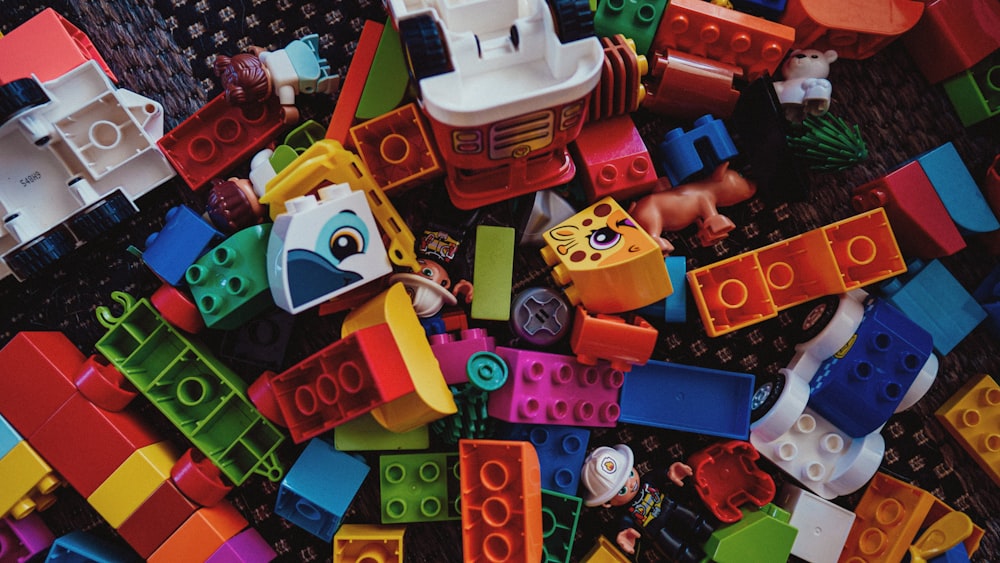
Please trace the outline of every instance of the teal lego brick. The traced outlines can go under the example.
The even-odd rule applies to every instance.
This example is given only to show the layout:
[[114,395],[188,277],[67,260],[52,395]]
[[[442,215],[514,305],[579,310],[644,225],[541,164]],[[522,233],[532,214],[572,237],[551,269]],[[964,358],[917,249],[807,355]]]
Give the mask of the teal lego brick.
[[1000,224],[990,208],[977,184],[952,143],[948,142],[914,158],[921,166],[944,205],[955,224],[963,234],[992,232],[1000,228]]

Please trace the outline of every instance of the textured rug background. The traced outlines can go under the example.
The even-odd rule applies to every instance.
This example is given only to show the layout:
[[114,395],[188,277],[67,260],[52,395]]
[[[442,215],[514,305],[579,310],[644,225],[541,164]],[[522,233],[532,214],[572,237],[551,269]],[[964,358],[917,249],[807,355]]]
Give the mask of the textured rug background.
[[[178,0],[114,1],[48,3],[88,34],[119,78],[121,86],[162,102],[169,130],[220,92],[209,66],[215,54],[233,54],[253,44],[276,49],[307,33],[319,33],[322,52],[343,77],[365,19],[385,20],[380,1],[340,2]],[[834,87],[832,113],[860,126],[871,156],[862,165],[835,174],[811,174],[807,201],[774,205],[756,198],[729,213],[739,227],[727,240],[710,248],[697,248],[691,228],[672,237],[678,254],[688,257],[689,269],[851,216],[850,189],[880,176],[904,160],[951,140],[977,181],[1000,148],[997,121],[963,129],[941,87],[927,85],[900,44],[893,44],[867,61],[836,61],[830,74]],[[9,278],[0,282],[0,346],[21,330],[62,330],[88,355],[103,332],[94,315],[95,306],[109,304],[112,290],[123,290],[137,296],[149,295],[158,282],[126,249],[130,244],[142,248],[147,235],[160,229],[166,209],[183,202],[200,205],[200,199],[176,179],[140,200],[140,214],[58,264],[48,276],[21,285]],[[1000,493],[986,476],[934,419],[932,412],[968,378],[981,372],[1000,376],[1000,352],[995,339],[981,327],[942,360],[937,381],[926,397],[912,410],[892,418],[882,432],[888,445],[883,470],[928,490],[988,529],[976,561],[1000,561]],[[791,357],[804,311],[801,307],[768,322],[719,338],[707,339],[694,312],[687,324],[663,326],[654,358],[755,374],[759,379],[772,375]],[[283,561],[331,560],[331,547],[272,514],[276,485],[254,478],[229,497],[274,546]],[[681,433],[620,424],[617,429],[593,431],[590,446],[629,442],[642,469],[660,468],[714,441]],[[429,217],[450,223],[505,222],[513,212],[514,205],[495,205],[477,214],[460,214],[443,204],[439,185],[417,198],[396,202],[416,233]],[[406,561],[460,561],[461,538],[458,523],[411,524],[406,535]],[[306,313],[292,319],[292,338],[283,363],[288,366],[337,336],[339,318]],[[72,490],[62,489],[59,502],[42,516],[57,534],[80,528],[110,537],[114,534]],[[998,262],[970,240],[970,248],[942,261],[970,292]],[[586,510],[580,521],[574,552],[578,559],[591,547],[597,534],[616,532],[605,510]],[[210,333],[202,337],[250,382],[266,366],[232,354],[232,335]],[[370,475],[344,521],[378,523],[378,483]],[[518,255],[515,288],[547,283],[543,265],[533,251]],[[0,30],[5,33],[43,8],[32,2],[0,0]],[[674,124],[653,116],[635,115],[650,147]],[[324,121],[333,109],[331,99],[302,97],[303,116]],[[176,437],[160,415],[138,401],[132,407]],[[290,446],[280,453],[287,467],[295,460],[298,448]],[[502,339],[510,335],[503,326],[488,327]],[[851,509],[859,494],[836,501]],[[368,455],[369,464],[377,468],[377,456]],[[638,559],[653,560],[650,549]]]

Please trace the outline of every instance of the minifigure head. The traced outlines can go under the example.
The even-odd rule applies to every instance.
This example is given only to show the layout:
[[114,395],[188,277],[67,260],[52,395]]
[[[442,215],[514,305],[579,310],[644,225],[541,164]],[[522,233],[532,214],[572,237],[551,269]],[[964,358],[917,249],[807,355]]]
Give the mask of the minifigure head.
[[258,103],[267,99],[271,94],[271,83],[269,74],[260,58],[251,53],[243,53],[230,57],[220,55],[216,57],[214,64],[215,73],[219,77],[226,99],[230,103],[238,105]]
[[813,49],[797,49],[792,51],[782,66],[782,73],[784,80],[803,78],[827,78],[829,74],[830,64],[838,59],[837,51],[831,50],[824,52]]
[[448,273],[441,264],[433,260],[420,257],[417,261],[421,268],[419,273],[425,277],[438,284],[445,289],[451,289],[451,281]]
[[633,453],[627,445],[620,444],[613,447],[602,446],[595,449],[585,460],[581,472],[581,482],[586,490],[582,497],[586,506],[603,506],[608,507],[625,505],[632,501],[639,489],[639,476],[633,465]]

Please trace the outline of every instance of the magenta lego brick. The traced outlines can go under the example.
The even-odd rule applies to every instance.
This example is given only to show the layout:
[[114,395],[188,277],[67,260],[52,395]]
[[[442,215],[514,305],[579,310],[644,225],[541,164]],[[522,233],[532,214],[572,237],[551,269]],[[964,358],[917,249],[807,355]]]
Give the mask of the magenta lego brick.
[[55,539],[54,535],[37,513],[32,513],[22,519],[18,520],[8,517],[0,519],[0,560],[4,563],[25,563],[50,547]]
[[457,339],[453,334],[443,333],[429,336],[432,352],[439,362],[446,384],[455,385],[469,382],[467,371],[467,364],[470,357],[477,352],[487,351],[492,352],[495,348],[495,338],[488,336],[486,329],[476,328],[461,331]]
[[248,528],[229,539],[207,559],[205,563],[266,563],[275,559],[277,555],[271,545],[253,528]]

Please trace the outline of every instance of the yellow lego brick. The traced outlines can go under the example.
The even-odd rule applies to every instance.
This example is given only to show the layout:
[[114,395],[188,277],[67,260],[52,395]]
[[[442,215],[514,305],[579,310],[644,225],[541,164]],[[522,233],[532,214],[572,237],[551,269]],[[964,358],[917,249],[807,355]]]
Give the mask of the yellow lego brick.
[[9,515],[16,519],[21,519],[36,510],[44,510],[56,500],[52,494],[62,483],[45,460],[23,439],[15,445],[0,461],[0,518]]
[[395,432],[406,432],[433,421],[457,412],[457,407],[428,341],[423,328],[414,310],[409,296],[402,283],[396,283],[387,290],[349,313],[342,324],[342,338],[360,329],[383,323],[387,323],[414,384],[415,391],[372,410],[372,416],[386,428]]
[[988,375],[984,374],[971,379],[935,412],[935,416],[996,484],[1000,485],[1000,386]]
[[619,548],[604,536],[599,536],[598,540],[590,551],[582,558],[582,563],[630,563],[630,559],[618,549]]
[[542,234],[546,245],[541,250],[542,257],[553,269],[552,276],[559,285],[569,285],[563,290],[573,305],[582,304],[593,313],[617,313],[637,309],[666,298],[673,291],[660,247],[612,197],[606,197]]
[[403,563],[403,540],[406,526],[388,526],[361,524],[343,524],[333,538],[333,563]]
[[113,528],[117,528],[145,502],[170,476],[171,469],[178,459],[177,454],[167,442],[158,442],[136,450],[87,498],[88,502]]
[[309,194],[324,185],[347,183],[352,190],[364,192],[376,222],[389,239],[387,246],[388,257],[393,264],[416,271],[420,270],[415,251],[415,237],[370,173],[362,160],[335,140],[321,139],[313,144],[301,155],[269,181],[259,202],[268,205],[272,221],[280,214],[286,212],[285,202],[293,198]]

